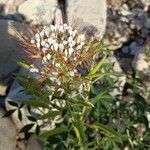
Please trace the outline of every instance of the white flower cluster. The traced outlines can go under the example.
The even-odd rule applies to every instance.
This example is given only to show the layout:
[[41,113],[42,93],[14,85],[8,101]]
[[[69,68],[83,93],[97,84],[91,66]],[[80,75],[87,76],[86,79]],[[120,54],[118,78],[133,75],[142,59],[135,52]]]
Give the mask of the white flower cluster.
[[[36,45],[39,50],[43,53],[43,58],[42,63],[44,64],[49,62],[49,61],[57,64],[58,66],[57,62],[53,62],[55,61],[51,54],[52,50],[54,52],[58,52],[63,53],[63,54],[65,61],[79,50],[81,50],[85,43],[85,37],[83,34],[77,35],[77,30],[73,30],[71,27],[66,24],[62,24],[64,25],[56,25],[44,26],[42,30],[35,34],[35,35],[31,41],[31,43]],[[73,58],[76,59],[75,55]]]

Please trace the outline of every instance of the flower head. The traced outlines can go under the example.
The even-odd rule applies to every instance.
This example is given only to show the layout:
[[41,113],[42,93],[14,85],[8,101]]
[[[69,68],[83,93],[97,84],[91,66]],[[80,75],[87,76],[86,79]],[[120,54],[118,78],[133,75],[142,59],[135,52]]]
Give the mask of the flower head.
[[[74,80],[81,76],[84,68],[83,69],[84,62],[91,60],[91,59],[95,53],[96,53],[92,47],[93,45],[97,46],[96,41],[92,40],[88,40],[86,41],[84,34],[79,34],[78,35],[77,30],[73,30],[71,27],[66,24],[62,24],[64,25],[56,25],[44,26],[37,30],[31,39],[31,40],[24,41],[23,46],[28,55],[29,60],[32,60],[32,58],[37,58],[37,64],[34,60],[31,64],[32,72],[35,70],[37,73],[37,69],[42,76],[46,76],[50,78],[52,76],[56,78],[58,80]],[[34,70],[33,68],[34,65]]]

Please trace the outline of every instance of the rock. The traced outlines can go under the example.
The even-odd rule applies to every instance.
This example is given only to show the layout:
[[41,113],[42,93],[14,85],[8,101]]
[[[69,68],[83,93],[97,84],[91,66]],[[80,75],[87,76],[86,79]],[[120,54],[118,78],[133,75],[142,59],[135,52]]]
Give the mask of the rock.
[[[12,101],[18,103],[19,100],[20,102],[26,99],[30,99],[31,98],[26,92],[17,82],[18,81],[14,81],[5,100],[5,106],[8,111],[16,108],[8,103],[8,101]],[[26,106],[25,106],[20,109],[20,110],[22,114],[22,121],[19,120],[18,115],[18,111],[16,111],[11,115],[12,119],[15,124],[17,129],[19,130],[23,127],[28,124],[32,123],[34,123],[30,121],[27,116],[29,116],[31,115],[28,110]],[[56,123],[58,123],[62,122],[63,118],[62,117],[58,115],[52,121],[50,125],[50,123],[45,125],[41,127],[41,130],[50,130],[55,128],[56,127]],[[33,115],[37,114],[41,114],[42,115],[41,113],[42,112],[37,109],[31,108],[31,111]],[[21,68],[19,72],[19,73],[24,74],[30,73],[26,70],[24,68]],[[43,120],[39,120],[37,121],[38,125],[42,125],[46,122]],[[36,124],[35,124],[30,131],[30,132],[34,132],[35,130]],[[30,75],[35,78],[37,77],[37,74],[32,73],[28,75]],[[41,108],[44,113],[46,114],[48,111],[48,109]],[[58,102],[57,99],[54,103]]]
[[147,73],[149,69],[149,65],[148,64],[145,60],[146,56],[145,57],[144,51],[140,51],[140,52],[136,54],[132,62],[132,66],[136,72],[137,71],[143,72],[143,74]]
[[7,88],[9,81],[10,83],[12,73],[17,71],[18,67],[18,66],[16,63],[17,60],[19,55],[19,51],[21,51],[21,47],[20,49],[18,45],[19,39],[15,30],[20,31],[18,32],[22,33],[24,32],[26,27],[23,24],[12,21],[2,20],[0,20],[0,35],[4,35],[2,36],[0,36],[0,86],[1,92],[0,90],[0,95],[5,95],[5,92]]
[[27,0],[8,0],[6,4],[5,2],[6,10],[6,14],[12,14],[17,12],[17,10],[18,6],[25,2]]
[[57,0],[28,0],[26,1],[18,7],[18,11],[21,15],[22,14],[26,17],[27,21],[31,21],[33,25],[34,24],[51,24],[54,18],[54,11],[56,8],[57,4]]
[[21,16],[21,14],[19,15],[17,11],[18,6],[22,4],[22,3],[26,1],[27,0],[0,0],[0,18],[3,19],[7,18],[8,19],[15,20],[13,19],[18,20],[16,19],[20,20],[19,16]]
[[74,0],[67,0],[67,11],[66,9],[67,15],[68,23],[86,32],[87,36],[91,36],[95,35],[101,39],[105,31],[106,21],[106,0],[93,0],[91,4],[91,0],[84,0],[80,1]]
[[129,47],[130,49],[130,53],[133,55],[138,52],[139,48],[136,42],[132,42]]
[[[109,40],[109,43],[111,50],[116,50],[120,48],[125,44],[125,45],[129,43],[132,39],[132,42],[137,41],[142,38],[142,39],[146,40],[148,37],[150,33],[149,31],[150,27],[149,10],[150,1],[148,0],[138,0],[126,1],[128,0],[120,1],[120,2],[117,0],[111,0],[107,2],[108,8],[107,26],[105,36],[104,38]],[[132,55],[134,54],[135,50],[136,49],[132,50],[133,54]],[[143,45],[144,44],[140,45],[143,46]],[[111,42],[114,41],[116,42]]]
[[[115,78],[117,77],[113,76],[114,80],[118,81],[115,83],[115,87],[111,93],[109,93],[113,96],[115,96],[120,95],[121,97],[124,87],[124,86],[126,82],[126,76],[125,75],[120,75],[122,76]],[[123,74],[123,72],[122,68],[121,68],[119,63],[117,59],[113,56],[109,57],[107,61],[110,63],[114,63],[114,67],[113,68],[115,72],[122,73]]]
[[15,126],[10,118],[2,118],[3,114],[4,116],[4,112],[1,108],[0,111],[0,134],[1,132],[0,137],[0,150],[16,150],[16,139],[17,131]]
[[44,143],[36,137],[34,136],[30,136],[32,137],[28,140],[27,145],[27,146],[26,150],[43,150],[43,145]]
[[129,51],[129,47],[127,46],[125,46],[121,49],[123,53],[127,54]]
[[[29,98],[25,92],[24,91],[22,87],[15,81],[14,81],[9,91],[10,91],[7,96],[5,100],[5,104],[6,110],[9,110],[7,111],[17,108],[13,106],[8,103],[8,101],[10,101],[17,102],[18,100],[21,101],[23,99],[27,99]],[[26,108],[23,107],[21,110],[22,114],[23,114],[22,117],[23,117],[22,121],[19,120],[17,111],[15,112],[11,115],[12,119],[15,124],[17,129],[19,130],[24,126],[30,123],[31,123],[27,118],[26,116],[30,114],[29,113]],[[18,72],[20,73],[26,73],[26,70],[22,69],[20,69],[22,70]]]

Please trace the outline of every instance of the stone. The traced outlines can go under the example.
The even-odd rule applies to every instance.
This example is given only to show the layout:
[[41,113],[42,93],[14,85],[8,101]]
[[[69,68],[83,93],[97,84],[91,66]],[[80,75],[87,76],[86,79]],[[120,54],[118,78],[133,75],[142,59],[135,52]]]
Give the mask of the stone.
[[0,134],[1,132],[0,137],[0,150],[16,150],[16,141],[17,131],[15,126],[10,118],[2,118],[2,116],[3,116],[5,112],[1,109],[0,110]]
[[132,66],[136,72],[137,71],[143,72],[143,74],[147,73],[149,69],[149,65],[148,64],[145,60],[146,56],[145,57],[144,51],[141,50],[140,52],[136,54],[132,62]]
[[106,22],[106,16],[107,18],[106,11],[106,0],[93,0],[91,3],[91,0],[81,0],[83,1],[77,0],[67,0],[66,3],[67,3],[67,7],[66,11],[68,24],[69,24],[78,28],[82,31],[86,31],[84,32],[88,35],[86,36],[92,36],[94,35],[98,37],[98,38],[102,38],[105,32]]
[[138,46],[136,42],[132,42],[129,47],[130,49],[130,53],[134,55],[136,52],[137,50],[138,52]]
[[109,93],[113,96],[117,96],[117,95],[121,96],[124,88],[125,83],[126,83],[127,78],[124,74],[123,76],[123,72],[122,68],[121,68],[119,63],[117,59],[113,56],[109,57],[107,61],[110,63],[113,63],[114,64],[113,69],[114,71],[118,73],[122,73],[122,75],[121,76],[116,78],[117,77],[113,76],[114,80],[116,80],[115,87],[111,93]]
[[43,150],[43,147],[44,143],[39,139],[35,136],[31,136],[27,143],[27,147],[26,150]]
[[[27,99],[29,98],[25,92],[24,91],[22,87],[15,81],[14,81],[5,100],[5,106],[7,111],[17,108],[13,106],[8,103],[8,101],[10,101],[17,102],[18,100],[21,101],[23,99]],[[26,125],[30,123],[32,123],[27,119],[27,115],[29,115],[28,110],[23,107],[21,110],[23,118],[22,121],[19,120],[17,111],[14,112],[11,116],[12,119],[15,124],[17,129],[19,130]],[[20,69],[19,73],[26,73],[26,70],[22,69]]]
[[0,35],[4,35],[2,36],[0,36],[0,90],[0,95],[5,95],[5,92],[7,88],[9,83],[11,80],[12,73],[17,71],[19,67],[18,66],[16,63],[17,60],[20,55],[19,56],[19,51],[21,51],[21,48],[19,48],[19,38],[16,32],[17,31],[21,33],[21,34],[26,32],[25,29],[25,25],[22,24],[17,22],[4,20],[0,20]]
[[[27,94],[25,90],[16,82],[18,81],[14,81],[12,85],[6,98],[5,99],[5,106],[8,111],[16,108],[8,103],[8,101],[12,101],[18,103],[19,100],[20,102],[26,99],[30,99],[31,97],[31,96]],[[16,127],[19,131],[23,127],[28,124],[32,123],[34,123],[30,121],[27,116],[30,116],[29,112],[26,106],[25,106],[20,109],[20,110],[22,114],[22,121],[20,121],[18,117],[18,113],[16,110],[11,116],[11,117],[16,126]],[[57,122],[62,120],[62,117],[58,116],[56,116],[51,123],[44,125],[46,126],[41,127],[41,130],[49,130],[54,129]],[[33,115],[40,114],[42,112],[35,108],[31,108],[31,111]],[[21,68],[18,73],[25,74],[29,73],[29,71],[23,68]],[[39,120],[37,121],[38,125],[42,125],[46,122],[43,120]],[[28,74],[35,78],[39,76],[38,75],[33,73]],[[35,124],[30,131],[30,132],[34,132],[35,130],[36,124]],[[41,108],[45,114],[48,112],[48,109],[43,109]]]
[[125,46],[121,49],[123,53],[127,54],[129,51],[129,47],[127,46]]
[[18,7],[18,11],[19,13],[24,15],[26,17],[27,21],[31,22],[33,24],[51,24],[53,22],[54,18],[54,12],[58,4],[57,5],[57,0],[28,0],[26,1]]
[[0,14],[3,15],[8,15],[12,14],[12,15],[17,13],[17,9],[19,5],[20,5],[27,0],[0,0]]

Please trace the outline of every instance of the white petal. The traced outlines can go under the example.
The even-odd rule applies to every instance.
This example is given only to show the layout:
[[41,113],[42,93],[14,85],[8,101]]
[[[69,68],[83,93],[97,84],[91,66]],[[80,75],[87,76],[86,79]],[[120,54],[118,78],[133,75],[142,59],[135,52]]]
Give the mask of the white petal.
[[72,71],[71,70],[69,74],[71,75],[69,76],[74,76],[74,72]]
[[46,36],[49,37],[50,31],[51,30],[47,29],[45,31]]
[[55,31],[56,27],[54,25],[50,25],[51,31]]
[[64,45],[63,44],[59,44],[59,50],[63,51],[62,50],[64,49]]
[[35,43],[35,40],[31,39],[33,40],[29,41],[33,44]]
[[74,41],[72,41],[72,45],[75,46],[76,42]]
[[36,32],[35,37],[36,41],[38,39],[40,39],[40,35],[37,33]]
[[47,62],[47,59],[44,55],[43,60],[45,62]]
[[37,72],[38,74],[39,70],[40,69],[35,68],[30,68],[30,72]]
[[44,36],[44,32],[42,31],[39,33],[41,35],[39,36],[43,38]]
[[51,59],[51,55],[50,54],[46,54],[48,55],[46,56],[49,61]]
[[41,47],[40,43],[37,43],[37,48],[40,49],[40,45]]
[[85,46],[83,45],[86,43],[82,42],[80,44],[81,46]]
[[78,45],[76,49],[78,49],[76,50],[82,49],[82,45]]
[[81,41],[85,41],[85,36],[86,35],[82,34],[80,36]]
[[44,52],[47,51],[47,48],[42,48],[43,53]]
[[63,26],[60,26],[59,28],[59,32],[63,32],[62,33],[64,32]]
[[59,44],[57,43],[55,43],[54,46],[55,51],[57,51],[59,46]]
[[68,54],[68,53],[66,49],[65,49],[64,53],[67,58]]
[[51,36],[53,38],[57,37],[56,36],[55,33],[52,33]]
[[71,43],[73,41],[73,37],[71,35],[68,39],[68,43]]
[[71,56],[74,51],[74,49],[73,48],[69,48],[69,53]]
[[47,43],[45,41],[41,41],[41,45],[43,46]]
[[51,44],[52,44],[52,38],[48,38],[48,43]]
[[63,43],[65,46],[68,42],[67,41],[63,41]]
[[50,46],[47,42],[45,45],[45,48],[49,48]]

